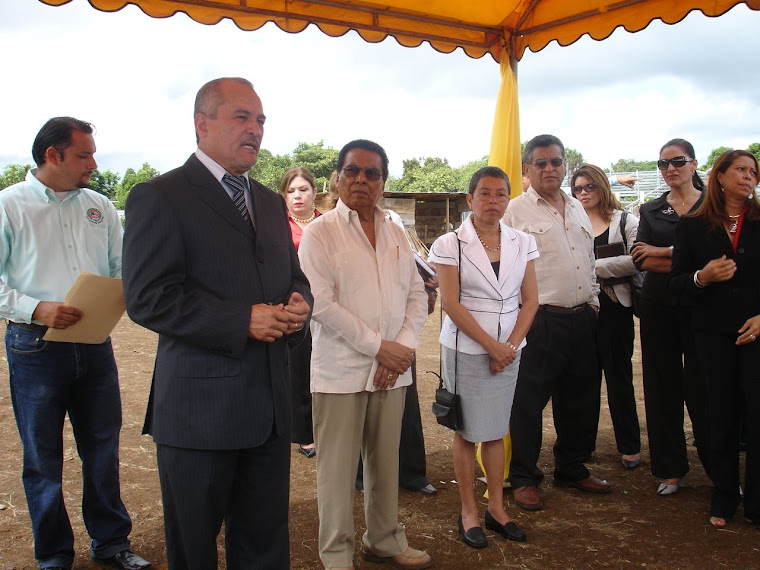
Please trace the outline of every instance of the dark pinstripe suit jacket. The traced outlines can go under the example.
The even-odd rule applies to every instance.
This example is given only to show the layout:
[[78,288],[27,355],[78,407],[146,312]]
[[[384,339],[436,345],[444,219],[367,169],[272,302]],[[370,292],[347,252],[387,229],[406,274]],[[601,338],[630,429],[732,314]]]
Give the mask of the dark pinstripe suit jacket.
[[219,182],[193,154],[183,166],[133,188],[127,201],[123,264],[123,280],[128,314],[135,322],[160,334],[145,428],[159,444],[196,449],[235,449],[259,446],[271,435],[273,423],[278,434],[290,437],[290,387],[286,338],[268,344],[247,338],[252,304],[287,302],[291,292],[298,290],[313,307],[313,300],[291,239],[284,199],[257,182],[251,184],[256,231],[254,235]]

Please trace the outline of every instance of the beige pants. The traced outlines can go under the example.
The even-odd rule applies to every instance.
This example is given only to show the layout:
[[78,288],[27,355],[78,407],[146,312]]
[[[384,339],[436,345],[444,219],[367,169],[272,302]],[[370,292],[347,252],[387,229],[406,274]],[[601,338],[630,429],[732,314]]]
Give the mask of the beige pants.
[[355,482],[360,451],[364,466],[364,495],[366,531],[363,537],[363,543],[379,556],[393,556],[404,552],[408,546],[404,528],[398,522],[398,457],[401,425],[406,387],[386,391],[339,394],[313,393],[314,438],[317,449],[317,484],[319,519],[319,546],[320,556],[325,568],[352,566],[355,545],[354,516]]

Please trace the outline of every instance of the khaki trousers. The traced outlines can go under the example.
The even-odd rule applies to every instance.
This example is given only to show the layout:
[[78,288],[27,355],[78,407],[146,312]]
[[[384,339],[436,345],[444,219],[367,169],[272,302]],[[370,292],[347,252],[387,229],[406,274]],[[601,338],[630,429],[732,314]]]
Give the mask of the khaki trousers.
[[405,551],[408,546],[404,528],[398,522],[398,457],[401,425],[406,387],[384,391],[343,394],[313,393],[314,438],[317,449],[317,484],[319,519],[319,546],[320,556],[325,568],[352,566],[355,546],[354,511],[355,481],[360,451],[364,466],[364,497],[366,530],[362,542],[380,557],[394,556]]

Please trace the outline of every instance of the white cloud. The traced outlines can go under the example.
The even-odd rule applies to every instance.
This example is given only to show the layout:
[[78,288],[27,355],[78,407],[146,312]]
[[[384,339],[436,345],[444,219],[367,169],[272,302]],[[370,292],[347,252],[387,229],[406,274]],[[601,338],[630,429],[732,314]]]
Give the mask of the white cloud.
[[[331,39],[312,26],[300,34],[287,34],[270,24],[254,32],[243,32],[228,20],[214,26],[199,25],[182,14],[163,20],[150,19],[132,5],[116,13],[100,13],[81,0],[56,8],[21,0],[5,0],[0,11],[0,50],[6,63],[6,85],[0,93],[0,104],[5,111],[5,136],[0,137],[0,165],[31,161],[29,147],[40,125],[52,115],[73,115],[96,123],[99,167],[119,171],[148,162],[163,172],[182,163],[193,150],[192,105],[198,86],[214,77],[239,74],[254,81],[268,116],[264,147],[279,154],[290,152],[298,143],[322,141],[335,148],[356,137],[377,139],[390,153],[392,173],[400,174],[402,158],[441,155],[457,166],[488,153],[495,100],[499,86],[499,66],[488,56],[474,61],[460,51],[441,55],[426,44],[410,50],[389,39],[379,44],[367,44],[353,32]],[[522,140],[543,132],[555,133],[590,161],[605,167],[620,158],[653,159],[664,142],[677,136],[690,139],[703,162],[715,146],[745,146],[760,139],[760,77],[747,62],[760,53],[759,14],[741,5],[718,20],[694,14],[675,27],[656,22],[636,35],[619,30],[601,43],[586,37],[566,48],[553,43],[539,53],[526,52],[519,66]]]

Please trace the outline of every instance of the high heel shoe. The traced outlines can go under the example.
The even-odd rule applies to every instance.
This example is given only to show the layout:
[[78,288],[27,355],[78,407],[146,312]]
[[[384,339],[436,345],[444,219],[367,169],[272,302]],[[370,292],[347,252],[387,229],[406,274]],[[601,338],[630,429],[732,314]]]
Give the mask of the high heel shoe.
[[464,529],[461,513],[458,518],[458,527],[460,535],[466,545],[478,549],[482,549],[487,547],[488,543],[484,532],[480,526],[473,527],[466,531]]
[[669,484],[665,482],[661,482],[657,490],[657,495],[672,495],[676,493],[679,489],[685,486],[685,480],[686,476],[679,478],[672,478],[677,480],[678,482],[674,484]]
[[624,455],[621,458],[621,463],[624,468],[629,469],[633,469],[637,468],[640,464],[640,454],[633,454],[628,456]]
[[520,542],[523,542],[527,540],[526,534],[518,527],[514,521],[510,521],[503,525],[496,520],[487,509],[485,516],[485,524],[487,529],[497,532],[509,540]]

